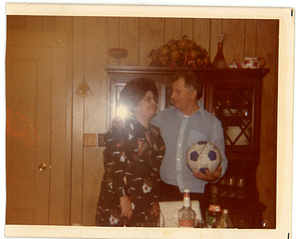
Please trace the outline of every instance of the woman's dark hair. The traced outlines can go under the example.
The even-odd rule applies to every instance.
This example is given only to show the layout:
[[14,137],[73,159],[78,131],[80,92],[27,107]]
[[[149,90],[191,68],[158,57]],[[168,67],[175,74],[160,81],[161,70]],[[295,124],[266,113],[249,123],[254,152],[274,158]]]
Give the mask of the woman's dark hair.
[[140,77],[129,81],[125,86],[120,93],[120,98],[121,104],[126,105],[129,111],[129,112],[134,113],[135,109],[139,103],[145,96],[148,91],[152,92],[156,101],[158,100],[158,90],[154,81],[148,78]]
[[197,92],[197,100],[199,100],[202,96],[203,89],[203,85],[200,79],[197,78],[193,71],[179,71],[177,72],[176,72],[171,81],[173,83],[180,79],[181,78],[183,78],[185,82],[185,86],[188,88],[190,87],[196,90]]

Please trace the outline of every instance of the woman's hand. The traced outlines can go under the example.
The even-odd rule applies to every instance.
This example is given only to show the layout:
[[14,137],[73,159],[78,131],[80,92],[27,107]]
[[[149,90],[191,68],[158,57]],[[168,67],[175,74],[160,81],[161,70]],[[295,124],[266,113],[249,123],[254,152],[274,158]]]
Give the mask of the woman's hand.
[[120,216],[122,217],[126,217],[129,220],[132,216],[132,208],[131,203],[128,197],[129,196],[124,196],[120,197],[121,214]]

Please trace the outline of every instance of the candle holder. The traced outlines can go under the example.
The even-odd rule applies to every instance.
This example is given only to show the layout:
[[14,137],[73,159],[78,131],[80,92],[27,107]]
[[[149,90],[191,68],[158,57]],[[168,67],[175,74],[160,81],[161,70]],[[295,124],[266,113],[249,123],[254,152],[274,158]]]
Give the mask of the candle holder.
[[128,55],[128,51],[126,49],[118,48],[113,48],[108,50],[110,51],[108,52],[109,56],[110,56],[116,59],[116,65],[120,65],[121,61],[122,58],[126,58]]

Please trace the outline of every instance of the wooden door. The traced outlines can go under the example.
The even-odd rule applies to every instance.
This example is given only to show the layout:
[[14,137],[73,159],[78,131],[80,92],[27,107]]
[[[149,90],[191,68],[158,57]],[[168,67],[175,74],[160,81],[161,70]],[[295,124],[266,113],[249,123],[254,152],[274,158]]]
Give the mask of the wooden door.
[[51,53],[49,48],[45,47],[31,47],[9,46],[7,49],[7,60],[6,64],[7,76],[6,86],[7,106],[7,166],[6,170],[7,176],[7,224],[48,224],[49,197],[50,155],[50,118],[51,76]]
[[71,100],[68,85],[69,78],[68,57],[68,48],[66,42],[66,34],[62,32],[44,32],[18,31],[10,30],[7,36],[6,75],[6,117],[7,121],[6,142],[6,187],[7,191],[6,210],[6,224],[53,225],[68,225],[69,221],[70,199],[70,126],[71,118],[69,109]]

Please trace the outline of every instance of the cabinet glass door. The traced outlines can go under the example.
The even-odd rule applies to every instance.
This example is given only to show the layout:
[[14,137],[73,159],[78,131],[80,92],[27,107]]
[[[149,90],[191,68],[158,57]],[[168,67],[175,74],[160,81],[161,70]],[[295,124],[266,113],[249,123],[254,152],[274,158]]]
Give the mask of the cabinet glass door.
[[223,126],[225,138],[225,145],[235,145],[249,146],[253,145],[253,103],[254,105],[253,96],[253,89],[233,88],[225,88],[216,88],[215,95],[215,102],[216,106],[215,110],[215,114],[218,119],[221,120]]

